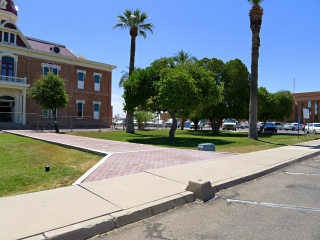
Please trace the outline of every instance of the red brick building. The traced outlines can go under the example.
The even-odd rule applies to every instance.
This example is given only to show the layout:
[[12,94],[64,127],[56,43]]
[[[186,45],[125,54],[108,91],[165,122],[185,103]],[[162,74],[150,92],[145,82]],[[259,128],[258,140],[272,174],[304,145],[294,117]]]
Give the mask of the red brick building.
[[309,109],[310,115],[309,123],[310,122],[320,122],[319,111],[320,97],[320,93],[319,91],[317,92],[313,92],[297,93],[291,94],[295,97],[295,102],[293,108],[293,114],[288,120],[288,122],[298,122],[298,118],[302,119],[301,120],[301,123],[303,123],[303,109]]
[[49,72],[56,74],[66,80],[67,86],[67,91],[70,100],[67,108],[62,110],[58,110],[58,121],[60,126],[110,126],[112,118],[111,93],[112,71],[117,66],[87,60],[81,56],[76,56],[64,45],[41,40],[24,36],[16,24],[17,20],[17,10],[12,0],[0,0],[0,59],[1,63],[0,88],[0,126],[6,123],[18,123],[32,127],[39,126],[53,126],[51,111],[43,109],[38,105],[26,96],[26,91],[33,85],[34,81]]

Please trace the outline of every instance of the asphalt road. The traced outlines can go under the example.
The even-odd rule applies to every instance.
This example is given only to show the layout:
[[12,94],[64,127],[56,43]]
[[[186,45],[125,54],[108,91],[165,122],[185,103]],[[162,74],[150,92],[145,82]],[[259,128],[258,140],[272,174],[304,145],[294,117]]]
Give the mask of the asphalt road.
[[261,239],[320,240],[320,156],[313,158],[252,181],[218,192],[215,198],[205,203],[198,201],[153,217],[93,238],[90,240],[104,240],[108,239],[117,240],[165,239],[170,240],[190,239],[201,240],[234,239]]

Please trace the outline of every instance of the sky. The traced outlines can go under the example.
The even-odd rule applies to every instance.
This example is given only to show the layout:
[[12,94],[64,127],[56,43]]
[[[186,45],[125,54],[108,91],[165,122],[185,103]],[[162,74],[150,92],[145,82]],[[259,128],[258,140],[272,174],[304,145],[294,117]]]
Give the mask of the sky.
[[[180,50],[187,52],[199,59],[206,58],[218,58],[225,62],[238,58],[244,63],[251,73],[251,47],[252,35],[248,13],[252,5],[246,0],[133,0],[57,0],[53,1],[39,0],[15,0],[15,5],[19,8],[17,25],[24,35],[65,45],[77,55],[83,55],[86,59],[117,66],[112,75],[112,94],[113,116],[117,114],[122,115],[123,91],[117,86],[123,71],[128,71],[130,52],[130,39],[129,29],[112,29],[117,22],[116,15],[122,15],[125,9],[139,9],[146,12],[150,17],[149,21],[154,25],[153,34],[149,33],[146,39],[137,36],[135,66],[142,68],[148,67],[153,61],[162,57],[171,57]],[[294,91],[293,82],[295,78],[295,92],[307,92],[320,91],[320,17],[319,13],[320,5],[320,0],[264,0],[261,5],[264,11],[260,35],[261,41],[259,63],[259,75],[258,84],[271,92],[282,90]]]

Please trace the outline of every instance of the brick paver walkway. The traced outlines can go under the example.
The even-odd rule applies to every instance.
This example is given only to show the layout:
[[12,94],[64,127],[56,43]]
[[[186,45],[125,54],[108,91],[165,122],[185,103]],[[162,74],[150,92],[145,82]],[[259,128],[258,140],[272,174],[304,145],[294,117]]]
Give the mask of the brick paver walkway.
[[83,181],[85,182],[106,179],[141,172],[146,170],[190,163],[225,157],[233,155],[229,153],[225,153],[202,151],[170,148],[158,147],[147,145],[114,141],[67,135],[63,134],[47,133],[32,131],[8,131],[8,132],[47,141],[60,143],[61,144],[75,146],[94,150],[108,154],[112,153],[113,154]]

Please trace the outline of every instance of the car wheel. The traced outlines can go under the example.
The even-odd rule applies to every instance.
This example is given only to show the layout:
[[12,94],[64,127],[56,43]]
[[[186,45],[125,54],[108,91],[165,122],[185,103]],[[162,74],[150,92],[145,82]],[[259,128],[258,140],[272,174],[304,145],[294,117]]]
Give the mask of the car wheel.
[[293,131],[296,129],[293,127],[292,130]]
[[315,129],[314,132],[315,136],[317,133]]
[[273,131],[276,133],[277,133],[277,130]]

